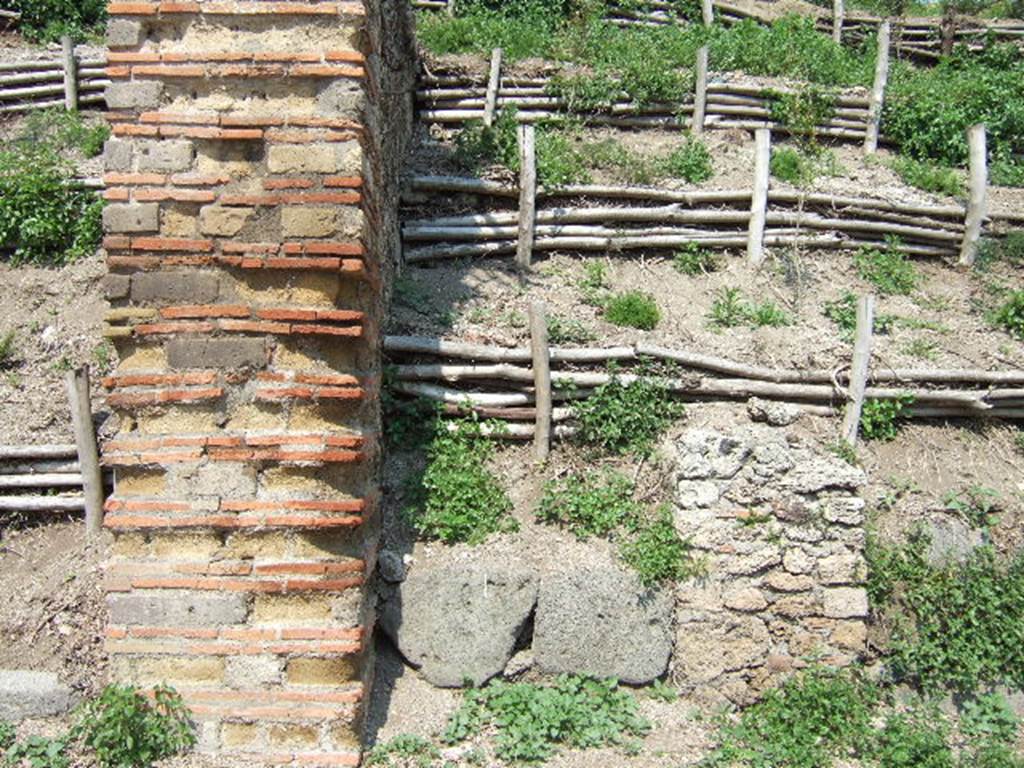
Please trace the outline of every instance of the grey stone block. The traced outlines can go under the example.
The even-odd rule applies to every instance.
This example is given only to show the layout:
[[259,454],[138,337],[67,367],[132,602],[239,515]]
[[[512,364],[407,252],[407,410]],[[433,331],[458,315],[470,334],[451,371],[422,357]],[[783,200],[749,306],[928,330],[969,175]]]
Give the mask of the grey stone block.
[[0,721],[17,722],[30,718],[52,717],[67,712],[75,703],[75,698],[71,689],[59,681],[56,675],[50,673],[19,670],[0,670]]
[[392,592],[380,615],[380,626],[410,663],[420,668],[422,675],[435,686],[460,687],[467,679],[478,685],[501,673],[512,656],[516,641],[534,607],[538,589],[535,575],[527,568],[499,562],[458,563],[420,566],[412,569],[404,582]]
[[134,233],[157,232],[159,228],[159,205],[155,203],[115,203],[104,206],[103,215],[103,225],[106,232],[111,233]]
[[319,114],[326,117],[341,117],[356,120],[361,118],[363,110],[363,92],[359,82],[348,80],[333,80],[318,93],[317,108]]
[[603,678],[615,678],[629,684],[643,684],[658,678],[666,671],[673,647],[673,621],[674,599],[671,589],[645,589],[635,574],[610,565],[557,573],[542,579],[536,613],[533,647],[538,665],[544,673],[580,674]]
[[140,272],[131,277],[131,297],[134,302],[184,302],[196,304],[213,304],[218,298],[220,282],[216,275],[210,274],[183,272]]
[[131,279],[129,275],[108,274],[103,277],[101,283],[105,298],[111,300],[127,298],[129,294],[131,285]]
[[248,614],[248,608],[245,596],[241,594],[200,594],[180,593],[155,595],[142,593],[122,594],[110,594],[107,599],[110,621],[114,625],[170,626],[182,626],[189,627],[231,625],[244,622]]
[[260,368],[267,364],[267,352],[265,342],[261,339],[200,339],[174,338],[167,344],[167,354],[170,367],[176,369],[199,368],[241,368],[245,367]]
[[181,140],[173,141],[149,141],[139,142],[136,146],[137,163],[139,172],[157,172],[161,173],[185,171],[191,168],[195,155],[194,145],[190,142]]
[[125,48],[136,47],[141,43],[143,36],[143,28],[141,22],[118,18],[109,20],[106,32],[107,45],[112,48]]
[[264,685],[273,685],[281,682],[283,661],[279,657],[270,655],[258,655],[254,656],[236,656],[227,658],[225,669],[225,683],[229,686],[235,688],[251,688]]
[[163,93],[163,84],[156,81],[131,81],[127,82],[113,82],[106,86],[105,97],[108,107],[112,109],[130,109],[151,108],[159,106],[161,97]]
[[107,140],[104,146],[104,167],[106,171],[121,172],[130,172],[132,165],[132,143],[120,139],[112,138]]

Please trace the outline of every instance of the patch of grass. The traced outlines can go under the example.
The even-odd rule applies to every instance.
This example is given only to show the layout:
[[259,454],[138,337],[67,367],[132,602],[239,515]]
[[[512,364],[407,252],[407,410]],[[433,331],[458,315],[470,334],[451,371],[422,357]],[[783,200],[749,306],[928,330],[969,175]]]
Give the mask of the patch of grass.
[[607,536],[638,514],[639,508],[632,500],[633,486],[629,478],[616,472],[573,474],[558,482],[549,482],[546,486],[536,513],[539,520],[564,526],[579,539],[584,540],[594,536]]
[[966,694],[994,684],[1024,685],[1024,657],[1020,652],[1019,629],[1024,621],[1024,558],[1019,554],[1010,560],[1002,559],[988,546],[974,551],[965,562],[933,567],[926,559],[930,539],[918,530],[903,544],[886,546],[871,538],[866,553],[869,566],[868,591],[875,615],[889,631],[890,666],[897,677],[921,686],[928,693],[947,687]]
[[5,720],[0,720],[0,752],[7,750],[16,740],[16,729],[11,723]]
[[613,681],[603,681],[574,676],[561,676],[551,685],[496,681],[484,688],[467,691],[461,706],[450,718],[443,737],[446,742],[453,743],[464,741],[486,730],[494,732],[495,753],[505,762],[533,763],[547,760],[555,754],[560,746],[583,749],[623,744],[630,737],[641,737],[649,731],[651,725],[640,716],[637,703],[632,693],[622,689]]
[[812,182],[816,176],[812,162],[802,153],[798,150],[790,147],[780,147],[772,151],[770,161],[770,171],[771,175],[782,181],[799,186],[804,186]]
[[899,156],[892,161],[891,166],[904,183],[927,192],[955,197],[961,197],[964,193],[964,183],[962,178],[954,169],[941,166],[933,162],[918,160],[913,158]]
[[670,510],[666,506],[658,509],[653,519],[640,523],[620,547],[620,554],[623,560],[638,573],[643,586],[652,587],[666,583],[686,580],[704,574],[705,562],[693,555],[691,543],[681,537],[675,527]]
[[88,35],[100,35],[107,16],[107,0],[2,0],[0,7],[22,13],[18,28],[27,38],[35,42],[51,42],[59,40],[62,35],[68,34],[78,41],[85,39]]
[[436,760],[440,759],[440,750],[430,741],[421,737],[409,734],[401,734],[386,742],[376,744],[366,756],[365,765],[370,766],[380,766],[384,768],[429,768],[434,765]]
[[611,139],[586,143],[581,150],[589,167],[611,171],[620,180],[630,184],[648,185],[667,178],[682,179],[691,183],[698,183],[709,179],[713,174],[713,165],[710,153],[704,143],[697,139],[687,138],[686,142],[667,155],[654,157],[627,149],[619,142]]
[[914,398],[908,394],[894,399],[868,399],[864,401],[860,422],[860,433],[867,440],[877,440],[883,442],[888,442],[896,438],[906,416],[906,411],[914,403]]
[[106,141],[112,135],[109,126],[104,122],[87,126],[80,113],[61,109],[50,109],[30,113],[26,119],[18,141],[36,144],[45,144],[56,151],[77,149],[87,158],[96,157],[102,152]]
[[66,736],[55,738],[48,738],[40,736],[31,736],[23,741],[13,743],[7,750],[4,756],[4,768],[68,768],[71,759],[67,756],[68,740]]
[[628,291],[610,296],[604,306],[604,314],[606,319],[613,324],[624,327],[629,327],[647,331],[654,330],[661,318],[661,313],[655,300],[651,295],[638,291]]
[[518,171],[519,163],[518,134],[518,110],[512,106],[499,111],[491,126],[485,126],[482,121],[469,121],[456,137],[455,146],[455,158],[463,167],[472,172],[479,172],[483,167],[491,165],[502,165],[514,171]]
[[991,488],[975,485],[956,491],[950,492],[945,496],[944,501],[947,509],[957,514],[971,526],[979,528],[988,528],[995,525],[1002,510],[1002,502],[999,492]]
[[1010,335],[1024,341],[1024,290],[1018,290],[1011,293],[1004,303],[997,308],[993,315],[993,320],[995,324]]
[[109,685],[102,692],[99,697],[85,704],[77,713],[77,721],[72,731],[73,737],[81,739],[94,753],[102,768],[148,768],[153,762],[186,751],[194,745],[196,737],[187,709],[179,694],[165,686],[157,686],[152,701],[141,691],[133,686]]
[[859,466],[859,460],[855,448],[844,440],[838,440],[828,446],[831,453],[852,466]]
[[889,240],[884,248],[863,247],[855,254],[854,263],[859,276],[873,285],[882,295],[908,295],[915,290],[920,281],[920,276],[914,264],[902,253],[898,250],[899,245],[897,241]]
[[983,238],[979,251],[978,264],[979,268],[985,268],[993,262],[1001,261],[1014,265],[1024,265],[1024,230],[1013,230],[1008,232],[1001,238]]
[[659,679],[650,684],[647,689],[647,693],[650,698],[666,703],[672,703],[678,700],[679,696],[678,690],[665,681]]
[[814,83],[797,90],[786,92],[769,92],[769,109],[773,120],[784,126],[806,146],[813,145],[818,135],[818,128],[830,120],[835,112],[837,94]]
[[708,762],[714,766],[748,766],[760,768],[819,768],[830,765],[835,758],[864,746],[879,695],[876,686],[854,673],[813,667],[785,681],[781,687],[769,690],[761,701],[746,709],[735,722],[724,721],[720,726],[718,746]]
[[667,177],[683,179],[691,183],[699,183],[710,179],[713,174],[713,164],[710,152],[701,140],[689,138],[683,146],[672,151],[664,162],[664,172]]
[[[839,299],[825,303],[823,313],[830,320],[837,325],[844,340],[852,341],[856,330],[856,312],[858,297],[850,291],[845,291]],[[873,319],[873,333],[884,334],[889,333],[898,320],[897,316],[885,314],[877,314]]]
[[924,339],[915,339],[902,347],[902,351],[908,355],[919,359],[933,361],[938,358],[939,347],[935,342]]
[[574,413],[579,423],[578,439],[583,443],[613,453],[648,454],[652,449],[655,442],[668,427],[685,413],[685,407],[671,398],[671,394],[663,383],[656,378],[641,376],[625,384],[613,370],[610,380],[596,389],[592,395],[574,406]]
[[879,768],[955,768],[954,755],[948,744],[949,732],[948,722],[933,707],[918,707],[903,713],[889,714],[872,753]]
[[672,265],[676,271],[686,275],[695,276],[718,271],[721,265],[719,260],[711,250],[702,247],[699,243],[691,242],[676,251],[673,257]]
[[0,368],[6,367],[14,363],[16,358],[16,332],[12,330],[0,336]]
[[[459,543],[479,544],[495,533],[515,530],[518,524],[510,515],[512,504],[504,488],[487,466],[494,453],[494,446],[483,434],[483,425],[476,421],[467,419],[453,422],[437,418],[432,439],[427,449],[427,467],[417,486],[419,500],[410,515],[413,524],[422,535],[450,544]],[[496,429],[497,425],[488,424],[487,428]]]
[[549,342],[554,345],[579,344],[585,344],[596,339],[596,333],[584,325],[581,321],[552,313],[547,319]]
[[990,692],[967,699],[961,707],[960,726],[961,733],[974,745],[1000,744],[1012,744],[1015,740],[1020,723],[1011,706],[1001,694]]
[[591,178],[587,168],[587,161],[583,153],[576,147],[567,131],[542,126],[536,132],[536,149],[537,177],[540,184],[547,186],[563,186],[571,184],[588,182]]
[[724,287],[719,290],[717,297],[713,303],[708,316],[712,328],[728,328],[746,325],[753,327],[783,327],[791,324],[791,318],[772,301],[766,301],[756,304],[752,304],[746,300],[739,288],[732,287]]

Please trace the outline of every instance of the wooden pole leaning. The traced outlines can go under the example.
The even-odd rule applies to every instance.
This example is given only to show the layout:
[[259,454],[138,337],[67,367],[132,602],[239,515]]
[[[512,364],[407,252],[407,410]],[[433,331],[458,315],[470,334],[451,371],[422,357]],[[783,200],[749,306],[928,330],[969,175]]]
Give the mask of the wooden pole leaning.
[[874,307],[875,299],[873,295],[861,296],[858,302],[856,316],[856,332],[849,388],[849,398],[844,417],[842,438],[851,449],[856,446],[867,385],[872,348]]
[[77,63],[75,58],[74,43],[70,35],[66,35],[61,38],[62,48],[62,60],[65,107],[67,111],[76,111],[78,107],[78,82]]
[[500,86],[500,74],[503,56],[503,48],[494,48],[492,52],[488,85],[486,94],[484,115],[483,120],[485,126],[489,127],[493,125],[497,104],[498,95]]
[[698,137],[704,133],[707,102],[707,93],[709,58],[709,46],[703,46],[697,51],[696,74],[694,100],[694,108],[692,118],[692,133]]
[[531,353],[535,392],[536,412],[534,448],[537,461],[546,461],[550,453],[551,435],[553,416],[553,401],[550,366],[550,349],[545,306],[543,302],[535,301],[529,306],[529,318],[531,337]]
[[703,24],[707,27],[713,26],[714,21],[714,5],[713,0],[702,0],[702,16]]
[[869,104],[869,110],[864,145],[864,150],[867,155],[877,151],[882,113],[884,104],[884,97],[888,79],[891,32],[891,23],[887,20],[883,20],[879,26],[877,44],[877,55],[874,81]]
[[89,374],[87,366],[67,372],[65,383],[71,411],[72,423],[82,479],[85,512],[86,534],[88,538],[94,538],[102,532],[104,495],[103,480],[95,431],[92,419]]
[[842,44],[842,36],[845,13],[844,4],[844,0],[833,0],[833,20],[832,37],[835,43]]
[[747,246],[748,261],[758,267],[764,260],[764,236],[767,212],[771,143],[771,129],[761,128],[755,131],[755,158],[753,190],[750,215]]
[[530,269],[535,234],[537,181],[536,174],[535,130],[533,125],[520,125],[518,129],[520,160],[520,187],[518,237],[516,256],[516,263],[520,270]]
[[967,132],[969,151],[969,196],[965,224],[965,231],[960,253],[959,264],[970,267],[976,262],[984,222],[987,216],[987,186],[988,182],[986,129],[982,123],[970,127]]

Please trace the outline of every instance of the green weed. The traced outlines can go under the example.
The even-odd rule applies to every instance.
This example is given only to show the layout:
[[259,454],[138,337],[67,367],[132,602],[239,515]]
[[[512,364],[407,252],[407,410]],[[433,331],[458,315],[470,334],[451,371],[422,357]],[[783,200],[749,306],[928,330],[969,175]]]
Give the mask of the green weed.
[[805,186],[811,183],[816,176],[812,162],[806,156],[796,149],[788,147],[780,147],[772,151],[770,161],[770,171],[771,175],[785,182],[799,186]]
[[712,328],[727,328],[748,325],[752,327],[780,327],[790,325],[792,321],[788,315],[771,301],[765,301],[758,304],[750,304],[737,287],[724,287],[719,290],[718,295],[713,303],[708,316]]
[[4,756],[4,768],[68,768],[70,760],[67,754],[68,737],[48,738],[37,736],[32,736],[21,742],[16,742],[9,746]]
[[[857,297],[853,292],[845,291],[839,299],[825,303],[823,311],[824,315],[838,326],[842,337],[848,341],[853,339],[856,329],[856,319]],[[880,334],[889,333],[898,319],[895,315],[877,314],[873,319],[873,332]]]
[[999,492],[990,488],[975,485],[947,494],[944,500],[947,509],[958,514],[963,520],[974,527],[983,528],[988,528],[995,525],[1002,510],[1002,504]]
[[573,474],[558,482],[550,482],[546,486],[536,513],[539,520],[564,526],[579,539],[584,540],[594,536],[607,536],[638,514],[639,508],[632,500],[633,484],[628,478],[616,472]]
[[655,378],[641,376],[629,383],[623,383],[614,370],[610,380],[597,388],[591,396],[574,406],[574,413],[579,423],[578,439],[583,443],[614,453],[648,454],[659,436],[675,421],[685,413],[685,407],[671,399],[671,394],[664,384]]
[[[516,530],[518,524],[510,515],[512,504],[501,484],[487,466],[494,453],[494,446],[483,434],[483,427],[478,421],[466,419],[454,422],[436,419],[433,437],[427,449],[427,467],[417,486],[419,500],[410,516],[414,525],[422,535],[450,544],[462,542],[477,545],[494,533]],[[488,423],[488,428],[498,428]]]
[[613,324],[620,326],[650,331],[656,327],[661,318],[661,313],[654,298],[648,294],[638,291],[628,291],[610,296],[604,305],[604,314],[606,319]]
[[967,699],[961,708],[960,721],[960,731],[974,745],[996,744],[1012,744],[1015,740],[1020,723],[1012,708],[1004,697],[997,693],[989,692]]
[[944,718],[933,708],[922,707],[903,713],[890,714],[878,738],[873,754],[879,768],[955,768],[953,753],[948,745],[949,727]]
[[720,267],[720,262],[714,253],[694,241],[676,251],[672,263],[675,270],[680,273],[692,276],[706,274],[717,271]]
[[1024,340],[1024,290],[1017,290],[1010,294],[1004,303],[994,312],[993,319],[996,325],[1017,339]]
[[675,527],[670,510],[664,507],[658,509],[653,519],[639,523],[633,532],[620,546],[620,554],[623,560],[638,573],[643,586],[652,587],[670,582],[683,581],[704,574],[705,562],[693,555],[691,543],[680,536]]
[[0,752],[6,751],[16,740],[16,729],[12,724],[5,720],[0,720]]
[[913,404],[914,398],[908,394],[894,399],[868,399],[864,401],[860,422],[860,433],[865,439],[886,442],[895,439],[906,416],[907,409]]
[[961,197],[964,193],[964,182],[960,175],[952,168],[944,167],[932,162],[919,160],[909,157],[895,157],[890,166],[904,182],[909,185],[927,192],[955,197]]
[[902,351],[908,355],[920,359],[933,361],[938,358],[939,347],[935,342],[924,339],[915,339],[902,347]]
[[22,13],[18,28],[29,39],[36,42],[51,42],[60,39],[62,35],[69,34],[77,40],[82,40],[88,35],[99,35],[107,16],[106,0],[4,0],[0,7]]
[[659,679],[650,684],[647,689],[648,696],[658,701],[665,703],[672,703],[678,700],[679,696],[679,692],[672,686],[663,680]]
[[112,133],[109,127],[104,121],[88,127],[79,112],[60,109],[51,109],[33,112],[28,115],[17,141],[34,144],[44,144],[58,152],[71,149],[77,149],[87,158],[96,157],[103,151],[104,145]]
[[894,240],[889,240],[883,249],[864,246],[855,254],[854,263],[859,276],[872,284],[884,295],[908,295],[916,288],[920,281],[920,275],[911,261],[898,250],[899,244]]
[[594,340],[598,337],[595,332],[584,325],[581,321],[552,313],[547,319],[549,343],[556,345],[577,344],[585,344]]
[[0,336],[0,369],[8,366],[15,362],[16,356],[16,332],[12,330]]
[[690,138],[683,146],[672,151],[664,162],[664,174],[669,177],[682,179],[691,183],[701,183],[711,178],[713,174],[713,164],[710,152],[702,141]]
[[836,105],[836,94],[826,88],[812,84],[799,90],[781,93],[773,92],[768,94],[769,109],[772,119],[780,124],[796,136],[799,141],[805,145],[813,145],[818,134],[818,129],[830,120],[834,114]]
[[430,768],[440,757],[440,752],[436,746],[428,740],[421,737],[409,734],[401,734],[386,742],[376,744],[367,754],[365,764],[369,766],[380,766],[384,768]]
[[640,716],[634,695],[618,687],[615,681],[603,681],[574,676],[561,676],[551,685],[496,681],[483,688],[467,691],[461,706],[450,718],[443,737],[447,743],[461,742],[486,730],[494,732],[495,754],[504,761],[514,763],[533,763],[545,761],[555,754],[559,746],[581,749],[620,745],[629,737],[644,736],[650,729],[650,724]]
[[616,141],[611,139],[586,144],[583,150],[588,167],[612,171],[622,181],[632,184],[651,184],[666,178],[682,179],[691,183],[698,183],[708,180],[713,174],[713,165],[710,153],[704,143],[689,137],[684,144],[665,156],[651,157],[642,153],[629,150]]

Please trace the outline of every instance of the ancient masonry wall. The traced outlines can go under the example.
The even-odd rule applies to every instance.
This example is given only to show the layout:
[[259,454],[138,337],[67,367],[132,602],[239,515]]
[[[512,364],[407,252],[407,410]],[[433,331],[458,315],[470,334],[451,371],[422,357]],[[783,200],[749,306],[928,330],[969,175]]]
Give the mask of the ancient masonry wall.
[[399,0],[111,2],[108,106],[114,135],[106,149],[108,335],[117,344],[121,364],[105,382],[120,431],[104,445],[104,462],[115,469],[116,489],[106,508],[106,523],[115,536],[106,574],[110,615],[107,636],[114,678],[146,686],[168,683],[180,690],[200,725],[199,749],[256,763],[351,766],[359,761],[361,710],[373,671],[368,643],[374,619],[365,585],[376,564],[381,296],[397,254],[397,174],[410,124],[411,53],[407,4]]

